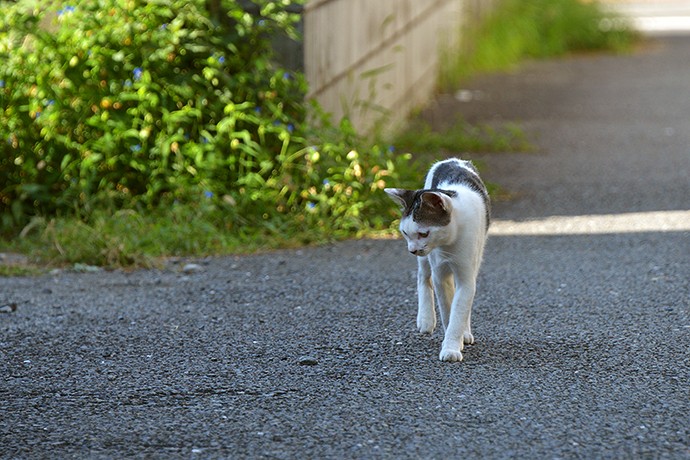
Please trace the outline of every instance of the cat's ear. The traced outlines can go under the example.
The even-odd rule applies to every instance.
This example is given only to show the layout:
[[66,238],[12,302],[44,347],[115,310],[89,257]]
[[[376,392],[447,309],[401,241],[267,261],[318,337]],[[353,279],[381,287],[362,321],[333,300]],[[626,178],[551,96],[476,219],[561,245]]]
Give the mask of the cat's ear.
[[448,197],[442,193],[435,192],[431,191],[428,191],[421,194],[422,204],[431,208],[438,211],[446,211],[450,209],[450,205]]
[[413,201],[415,192],[411,190],[392,188],[385,188],[384,190],[394,201],[398,203],[403,210],[404,210],[411,206]]

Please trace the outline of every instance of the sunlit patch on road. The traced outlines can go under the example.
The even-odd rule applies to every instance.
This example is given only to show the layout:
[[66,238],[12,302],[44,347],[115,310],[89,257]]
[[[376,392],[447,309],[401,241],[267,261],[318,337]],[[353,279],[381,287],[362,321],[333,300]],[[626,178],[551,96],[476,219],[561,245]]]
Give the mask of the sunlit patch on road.
[[690,1],[686,0],[676,0],[642,1],[609,1],[605,2],[606,6],[612,10],[626,17],[630,18],[635,29],[647,34],[655,35],[662,34],[671,34],[690,33]]
[[672,211],[661,211],[595,215],[563,216],[551,216],[543,218],[523,221],[499,220],[493,221],[490,230],[490,235],[502,236],[517,235],[572,235],[595,234],[610,234],[652,232],[675,232],[690,231],[690,210],[676,210]]

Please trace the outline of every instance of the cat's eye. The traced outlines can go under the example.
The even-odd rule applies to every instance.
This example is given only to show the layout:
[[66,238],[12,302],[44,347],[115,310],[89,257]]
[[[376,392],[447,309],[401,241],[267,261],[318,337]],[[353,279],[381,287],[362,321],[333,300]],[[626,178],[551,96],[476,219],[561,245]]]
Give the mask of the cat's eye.
[[429,231],[425,232],[421,232],[418,234],[420,238],[425,238],[429,236]]

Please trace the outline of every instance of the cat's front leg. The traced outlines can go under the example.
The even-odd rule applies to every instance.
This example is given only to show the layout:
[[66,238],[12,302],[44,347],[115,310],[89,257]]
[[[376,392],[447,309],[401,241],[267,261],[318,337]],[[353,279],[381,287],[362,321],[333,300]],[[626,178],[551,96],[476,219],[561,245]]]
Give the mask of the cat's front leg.
[[455,294],[453,298],[448,326],[446,329],[441,351],[439,357],[441,361],[448,361],[453,362],[462,360],[462,351],[465,344],[473,343],[474,339],[469,328],[470,324],[471,309],[475,291],[475,286],[474,282],[465,282],[458,282]]
[[463,358],[462,351],[464,347],[464,340],[462,334],[458,335],[454,329],[451,324],[447,330],[446,331],[439,356],[440,361],[453,362],[462,361]]
[[434,309],[434,295],[431,278],[431,268],[427,257],[418,257],[418,301],[417,324],[418,332],[431,334],[434,330],[436,326],[436,315]]
[[453,350],[443,347],[439,355],[440,361],[449,362],[458,362],[462,361],[463,357],[462,352],[457,350]]

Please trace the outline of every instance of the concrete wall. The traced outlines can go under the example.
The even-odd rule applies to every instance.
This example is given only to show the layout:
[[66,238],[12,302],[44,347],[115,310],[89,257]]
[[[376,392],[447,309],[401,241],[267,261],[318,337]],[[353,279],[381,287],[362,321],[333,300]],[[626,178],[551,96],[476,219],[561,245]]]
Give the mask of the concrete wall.
[[304,8],[304,60],[305,72],[310,85],[310,98],[316,98],[325,110],[333,114],[335,121],[347,115],[362,132],[371,131],[383,115],[387,125],[393,125],[402,120],[415,108],[423,105],[433,93],[436,84],[440,50],[447,46],[456,49],[461,45],[463,27],[482,16],[495,4],[495,0],[308,0]]

